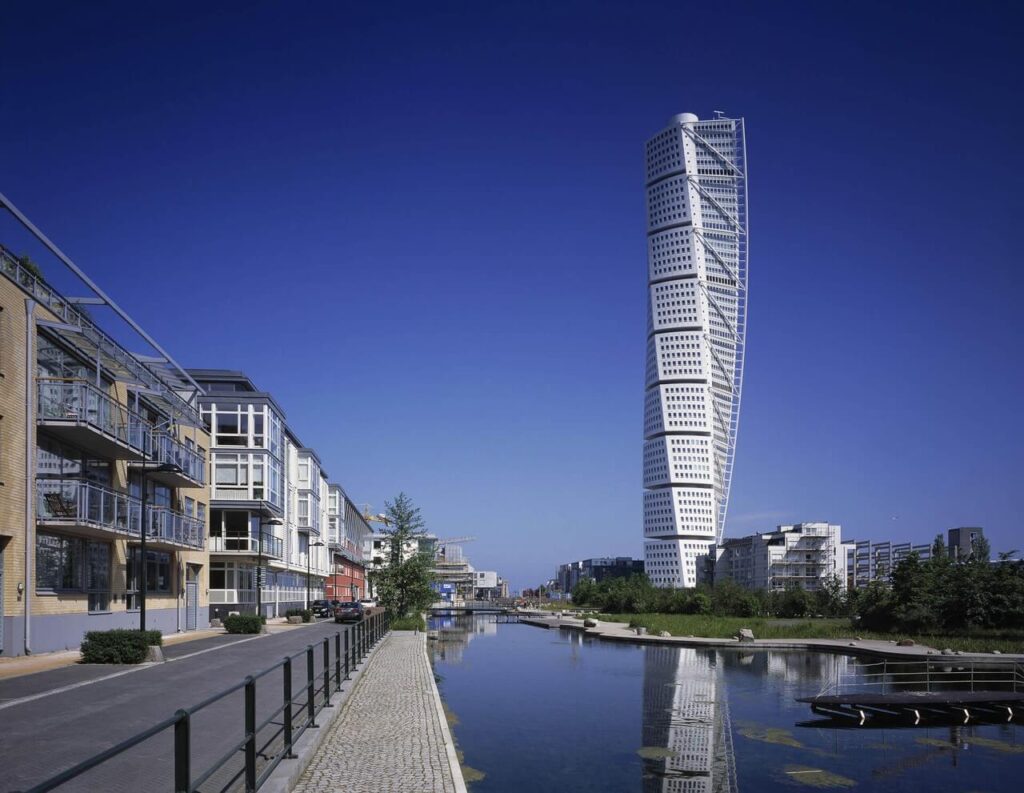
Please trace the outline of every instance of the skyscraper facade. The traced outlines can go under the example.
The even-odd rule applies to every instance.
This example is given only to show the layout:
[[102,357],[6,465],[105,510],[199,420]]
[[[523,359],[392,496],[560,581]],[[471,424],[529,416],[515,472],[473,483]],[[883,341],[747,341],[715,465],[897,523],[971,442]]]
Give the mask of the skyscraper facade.
[[722,537],[726,517],[740,405],[747,298],[747,216],[745,139],[743,119],[716,118],[702,121],[692,113],[674,115],[668,126],[646,143],[646,189],[648,254],[648,309],[644,425],[644,505],[645,569],[655,586],[691,587],[696,584],[696,558]]

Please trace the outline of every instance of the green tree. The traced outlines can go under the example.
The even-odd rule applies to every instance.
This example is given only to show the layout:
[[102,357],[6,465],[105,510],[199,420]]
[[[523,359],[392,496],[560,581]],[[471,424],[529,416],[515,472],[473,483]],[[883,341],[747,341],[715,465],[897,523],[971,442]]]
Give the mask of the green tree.
[[778,616],[785,618],[796,618],[809,616],[813,600],[809,593],[796,582],[790,581],[786,585],[777,602]]
[[386,512],[389,522],[383,533],[387,536],[388,548],[388,564],[370,575],[381,606],[396,618],[402,618],[428,607],[435,599],[435,593],[431,586],[433,579],[433,560],[430,552],[423,550],[419,541],[425,534],[425,522],[411,500],[403,491],[391,502],[386,502]]
[[815,591],[813,597],[815,613],[828,617],[837,617],[847,613],[845,590],[842,580],[835,573],[825,579],[820,588]]

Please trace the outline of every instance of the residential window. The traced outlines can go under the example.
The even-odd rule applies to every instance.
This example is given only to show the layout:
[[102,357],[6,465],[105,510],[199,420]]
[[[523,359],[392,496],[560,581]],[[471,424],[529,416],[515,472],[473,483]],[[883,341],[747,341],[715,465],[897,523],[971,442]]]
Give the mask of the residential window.
[[110,585],[110,544],[42,532],[38,532],[36,539],[36,590],[55,592],[86,592],[88,596],[88,607],[90,612],[109,611]]
[[[170,594],[172,590],[171,565],[171,556],[168,552],[147,551],[146,577],[147,585],[147,594]],[[140,590],[141,580],[139,576],[141,563],[141,548],[137,546],[130,546],[128,550],[126,593],[126,607],[130,610],[138,609],[140,605]]]

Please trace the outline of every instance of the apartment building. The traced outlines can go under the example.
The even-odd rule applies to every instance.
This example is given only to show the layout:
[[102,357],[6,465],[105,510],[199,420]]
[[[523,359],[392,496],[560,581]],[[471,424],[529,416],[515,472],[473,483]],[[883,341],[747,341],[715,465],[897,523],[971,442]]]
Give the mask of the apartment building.
[[188,371],[205,392],[199,401],[203,421],[210,433],[210,464],[209,617],[222,618],[232,612],[261,613],[268,617],[283,616],[288,609],[305,607],[306,601],[323,597],[324,583],[330,567],[330,555],[320,530],[327,522],[327,476],[315,451],[303,445],[286,424],[284,411],[269,393],[261,391],[245,373],[230,370],[194,369]]
[[[198,411],[199,386],[129,317],[8,203],[7,208],[55,254],[54,273],[66,267],[93,297],[65,296],[44,278],[35,264],[0,245],[0,614],[0,654],[13,655],[78,647],[86,631],[145,626],[168,633],[207,626],[208,555],[206,548],[208,509],[206,454],[211,442]],[[128,325],[128,333],[119,323],[117,336],[96,318],[113,313]],[[145,357],[122,346],[129,335],[131,344],[146,346],[159,354]]]
[[327,538],[328,550],[331,556],[331,568],[325,586],[325,597],[330,599],[347,600],[358,600],[368,596],[366,568],[363,552],[366,543],[373,535],[372,528],[339,484],[329,483],[328,488],[327,525]]
[[724,540],[712,548],[708,555],[702,558],[698,567],[704,581],[731,580],[749,589],[781,590],[792,584],[810,591],[819,589],[823,583],[834,576],[846,587],[846,559],[855,543],[841,541],[841,526],[822,522],[808,522],[791,525],[779,525],[775,531]]
[[627,557],[601,557],[570,562],[560,565],[556,574],[556,579],[559,591],[570,594],[575,586],[583,579],[589,579],[598,582],[610,578],[631,576],[644,573],[644,561]]
[[[855,542],[847,556],[847,579],[851,587],[864,588],[873,580],[887,580],[897,564],[912,553],[916,553],[920,561],[927,561],[932,555],[932,543],[913,544],[908,541],[897,542],[890,540],[865,540]],[[947,530],[946,553],[954,560],[966,558],[972,551],[974,541],[983,538],[983,529],[979,527],[956,527]]]

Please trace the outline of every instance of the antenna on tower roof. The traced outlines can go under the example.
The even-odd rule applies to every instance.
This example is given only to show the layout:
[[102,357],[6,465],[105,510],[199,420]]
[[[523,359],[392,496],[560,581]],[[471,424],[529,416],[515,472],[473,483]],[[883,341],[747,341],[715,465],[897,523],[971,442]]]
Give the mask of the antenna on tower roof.
[[718,117],[719,119],[723,117],[725,113],[725,111],[717,110],[713,110],[714,113],[717,119]]

